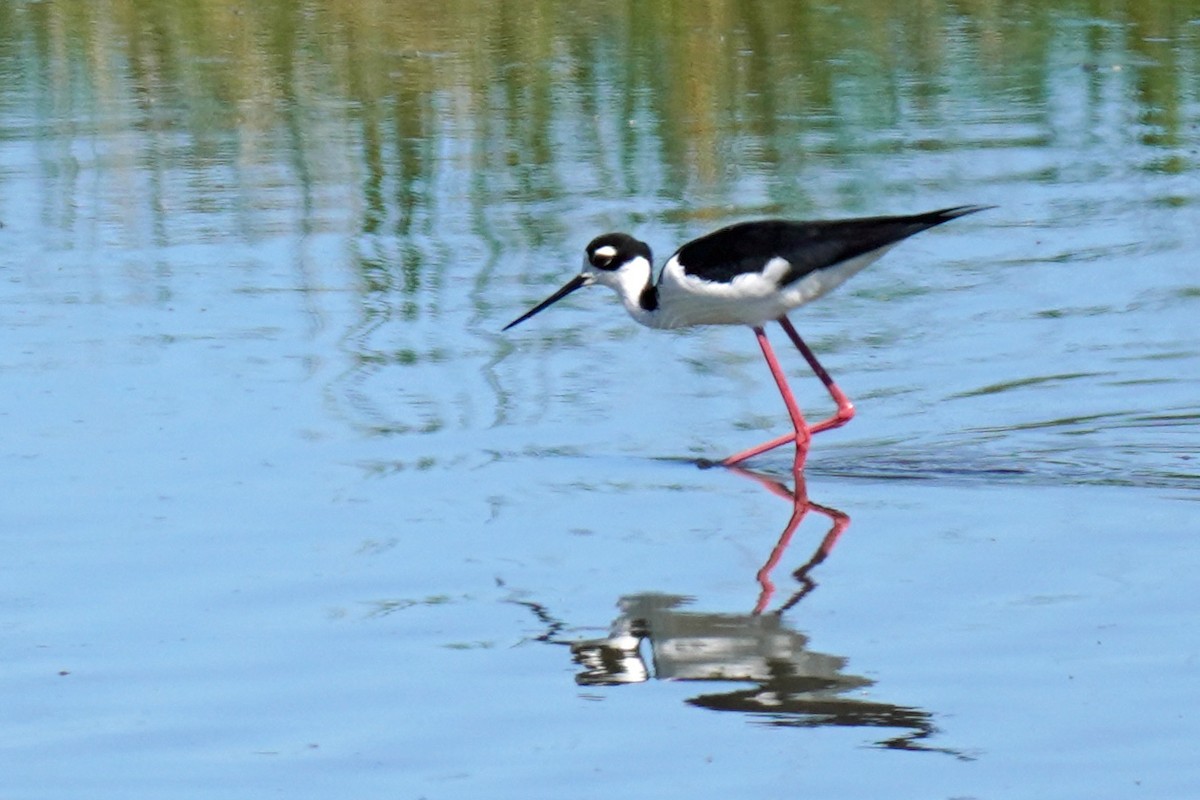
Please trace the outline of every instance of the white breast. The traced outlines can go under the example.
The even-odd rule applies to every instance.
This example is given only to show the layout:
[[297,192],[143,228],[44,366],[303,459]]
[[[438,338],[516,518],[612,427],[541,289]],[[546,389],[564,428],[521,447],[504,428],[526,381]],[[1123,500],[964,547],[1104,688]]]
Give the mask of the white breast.
[[695,325],[724,324],[760,325],[780,318],[789,311],[823,296],[875,261],[890,249],[889,245],[812,273],[786,286],[779,286],[789,268],[788,262],[781,258],[772,258],[760,272],[742,274],[727,282],[711,281],[687,274],[674,256],[665,264],[658,282],[659,308],[651,325],[661,328],[677,328]]

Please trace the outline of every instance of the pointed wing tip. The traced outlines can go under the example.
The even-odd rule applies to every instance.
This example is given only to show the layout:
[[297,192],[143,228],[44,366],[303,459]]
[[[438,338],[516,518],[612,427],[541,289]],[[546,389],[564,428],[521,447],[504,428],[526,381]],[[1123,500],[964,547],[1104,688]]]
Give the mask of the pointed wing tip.
[[993,209],[998,208],[996,205],[981,204],[959,206],[943,209],[933,213],[938,217],[946,221],[971,214]]

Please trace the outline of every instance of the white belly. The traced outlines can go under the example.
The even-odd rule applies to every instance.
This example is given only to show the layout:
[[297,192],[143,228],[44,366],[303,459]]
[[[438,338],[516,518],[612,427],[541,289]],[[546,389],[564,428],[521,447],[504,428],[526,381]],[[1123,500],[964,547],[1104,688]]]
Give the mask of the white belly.
[[673,257],[665,266],[658,284],[658,308],[649,324],[659,328],[678,328],[697,325],[732,324],[756,326],[778,319],[788,312],[820,297],[837,287],[882,256],[891,246],[869,252],[827,268],[817,270],[782,288],[778,283],[787,272],[788,264],[782,259],[773,259],[762,272],[742,274],[730,282],[711,282],[686,274]]

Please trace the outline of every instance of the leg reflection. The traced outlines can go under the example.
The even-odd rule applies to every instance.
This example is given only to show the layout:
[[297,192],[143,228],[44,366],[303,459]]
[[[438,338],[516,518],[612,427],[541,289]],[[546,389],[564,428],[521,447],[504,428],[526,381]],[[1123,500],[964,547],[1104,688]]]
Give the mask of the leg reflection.
[[830,519],[831,526],[810,559],[793,573],[793,577],[801,584],[800,588],[784,603],[776,613],[783,613],[794,606],[816,587],[816,583],[810,576],[811,571],[828,556],[842,534],[850,524],[850,517],[841,511],[808,500],[806,484],[802,470],[793,470],[794,488],[790,489],[782,482],[770,476],[734,466],[727,468],[732,472],[750,478],[777,496],[793,503],[793,512],[770,555],[756,575],[760,588],[760,593],[753,614],[761,614],[765,610],[776,588],[770,576],[788,547],[795,532],[810,510]]

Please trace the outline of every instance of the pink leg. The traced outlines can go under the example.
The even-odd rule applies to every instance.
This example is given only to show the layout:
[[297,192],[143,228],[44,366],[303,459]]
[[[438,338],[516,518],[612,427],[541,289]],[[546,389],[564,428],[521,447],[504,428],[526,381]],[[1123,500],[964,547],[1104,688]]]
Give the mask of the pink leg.
[[792,393],[777,359],[761,326],[754,326],[754,331],[766,360],[787,408],[794,427],[794,432],[766,443],[734,455],[721,462],[724,466],[734,465],[767,451],[791,442],[796,441],[796,453],[795,470],[799,470],[803,465],[807,452],[810,432],[799,407]]
[[853,418],[855,411],[852,403],[819,362],[811,350],[799,335],[788,318],[784,316],[779,319],[780,324],[817,376],[825,386],[837,406],[837,410],[833,416],[810,427],[810,434],[843,426]]
[[792,442],[796,439],[795,433],[783,435],[767,442],[740,452],[727,458],[719,463],[723,466],[733,466],[739,464],[756,456]]
[[[805,439],[816,433],[842,426],[854,417],[854,406],[817,359],[815,355],[799,335],[787,317],[783,316],[778,321],[794,344],[826,388],[838,408],[834,415],[812,426],[804,425]],[[755,327],[755,331],[788,407],[794,423],[800,411],[783,377],[778,364],[761,328]],[[764,443],[729,457],[720,463],[725,466],[731,466],[789,443],[797,439],[797,433],[783,435]],[[807,452],[807,441],[802,448],[798,448],[796,469],[802,466],[804,458],[800,455],[800,451]]]

